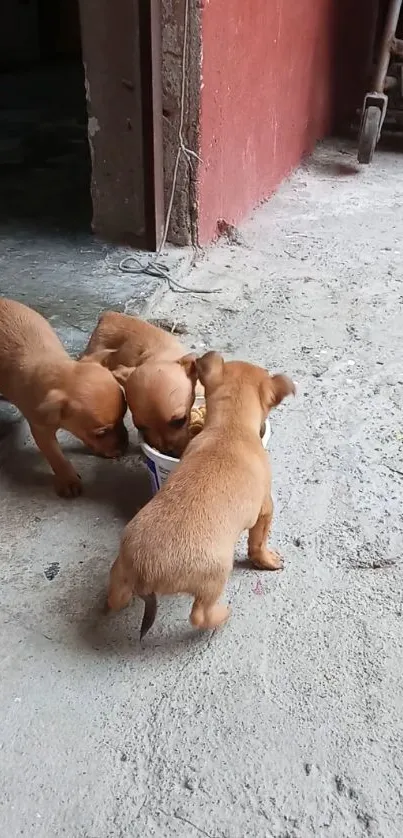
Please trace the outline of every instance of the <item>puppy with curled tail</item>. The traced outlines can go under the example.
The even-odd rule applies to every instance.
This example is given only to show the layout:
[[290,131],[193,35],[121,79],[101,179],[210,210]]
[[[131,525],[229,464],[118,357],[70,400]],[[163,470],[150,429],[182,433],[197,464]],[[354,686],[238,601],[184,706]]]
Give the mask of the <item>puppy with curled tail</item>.
[[236,361],[226,363],[218,353],[210,352],[196,361],[198,376],[205,389],[207,410],[204,428],[189,444],[176,471],[172,473],[164,486],[125,528],[118,556],[111,569],[108,593],[108,607],[115,611],[128,605],[135,594],[145,601],[145,611],[141,631],[142,638],[153,624],[156,612],[156,596],[177,593],[190,594],[194,600],[190,618],[192,625],[200,629],[214,629],[227,621],[230,610],[219,601],[233,566],[235,543],[244,529],[249,530],[248,554],[252,562],[259,568],[270,570],[282,569],[282,559],[266,545],[272,521],[271,474],[269,458],[261,442],[261,426],[272,408],[276,407],[286,396],[295,393],[294,383],[284,375],[270,375],[266,370],[250,364]]

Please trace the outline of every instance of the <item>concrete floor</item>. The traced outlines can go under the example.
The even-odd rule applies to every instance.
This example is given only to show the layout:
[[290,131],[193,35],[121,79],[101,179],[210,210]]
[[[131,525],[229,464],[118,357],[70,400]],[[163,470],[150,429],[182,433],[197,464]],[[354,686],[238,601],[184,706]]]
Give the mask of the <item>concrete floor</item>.
[[228,627],[213,636],[193,634],[188,624],[189,602],[178,597],[161,601],[157,622],[141,649],[138,642],[140,604],[113,619],[99,620],[98,609],[123,524],[148,495],[147,479],[135,452],[116,464],[95,459],[73,442],[71,456],[85,481],[84,497],[70,503],[53,497],[49,473],[19,423],[10,419],[3,442],[0,493],[1,540],[0,821],[6,838],[128,838],[175,835],[179,838],[400,838],[403,833],[403,604],[402,581],[403,393],[402,317],[403,162],[396,153],[378,152],[372,167],[358,170],[348,145],[323,146],[242,229],[238,244],[223,242],[208,252],[186,281],[193,289],[223,289],[211,295],[175,294],[118,274],[116,253],[75,241],[10,239],[2,262],[1,289],[46,311],[71,349],[80,348],[101,307],[115,305],[175,320],[188,330],[187,342],[198,350],[214,348],[287,372],[298,382],[298,397],[272,414],[272,450],[276,507],[272,543],[285,555],[285,572],[267,575],[242,565],[246,544],[242,540],[227,595],[234,611]]

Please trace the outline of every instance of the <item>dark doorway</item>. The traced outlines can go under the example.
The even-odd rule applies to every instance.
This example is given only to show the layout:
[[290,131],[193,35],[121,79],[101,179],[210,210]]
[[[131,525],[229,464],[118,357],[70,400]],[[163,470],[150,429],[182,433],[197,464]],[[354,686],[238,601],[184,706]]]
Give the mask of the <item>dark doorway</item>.
[[87,119],[84,72],[82,59],[78,0],[4,0],[1,13],[0,56],[0,220],[1,226],[28,225],[42,230],[90,231],[92,210],[90,191],[91,165],[87,136]]

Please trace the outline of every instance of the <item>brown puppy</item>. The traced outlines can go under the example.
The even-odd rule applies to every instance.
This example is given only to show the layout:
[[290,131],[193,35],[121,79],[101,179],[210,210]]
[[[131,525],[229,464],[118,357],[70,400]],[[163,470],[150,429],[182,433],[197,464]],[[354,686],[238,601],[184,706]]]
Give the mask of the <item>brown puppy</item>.
[[260,568],[275,570],[282,568],[282,560],[265,545],[270,530],[273,512],[271,493],[271,471],[268,456],[261,443],[260,428],[269,411],[295,390],[293,382],[283,375],[270,376],[264,369],[242,362],[225,363],[219,353],[209,352],[196,362],[200,380],[205,387],[207,411],[204,429],[189,445],[178,467],[155,497],[133,518],[124,531],[119,555],[111,570],[108,595],[108,607],[116,611],[129,603],[133,595],[140,595],[146,604],[141,631],[142,637],[154,622],[156,607],[155,594],[187,593],[195,597],[190,620],[196,628],[211,629],[225,622],[229,613],[227,606],[218,603],[233,565],[234,547],[242,531],[249,529],[248,557]]
[[50,325],[40,314],[20,303],[2,298],[0,302],[0,391],[4,397],[18,407],[29,423],[34,439],[54,472],[56,491],[66,497],[78,495],[81,491],[81,479],[62,453],[56,438],[56,431],[62,428],[70,432],[99,454],[109,457],[119,456],[127,445],[127,432],[122,421],[126,408],[123,392],[111,373],[94,356],[88,360],[75,361],[70,358]]
[[104,362],[124,387],[128,405],[131,411],[134,423],[148,444],[167,454],[181,455],[189,440],[190,411],[194,400],[197,377],[194,355],[184,355],[183,347],[173,335],[136,317],[115,312],[107,312],[102,314],[88,344],[83,357],[91,357],[91,353],[103,350],[111,350]]

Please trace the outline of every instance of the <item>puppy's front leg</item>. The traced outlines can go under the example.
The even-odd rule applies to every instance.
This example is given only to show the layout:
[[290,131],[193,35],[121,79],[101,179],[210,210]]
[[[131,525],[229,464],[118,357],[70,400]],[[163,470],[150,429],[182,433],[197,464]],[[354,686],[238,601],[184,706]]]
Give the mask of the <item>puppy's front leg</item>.
[[31,425],[31,432],[38,447],[49,463],[55,475],[54,480],[55,487],[57,494],[63,497],[76,497],[81,494],[82,486],[80,477],[75,471],[73,467],[63,454],[58,443],[55,430],[35,425]]
[[250,559],[254,564],[263,569],[274,570],[282,569],[283,565],[283,560],[279,555],[267,548],[266,543],[270,532],[273,515],[273,502],[270,492],[262,505],[259,516],[255,525],[249,530],[248,551],[248,555]]

